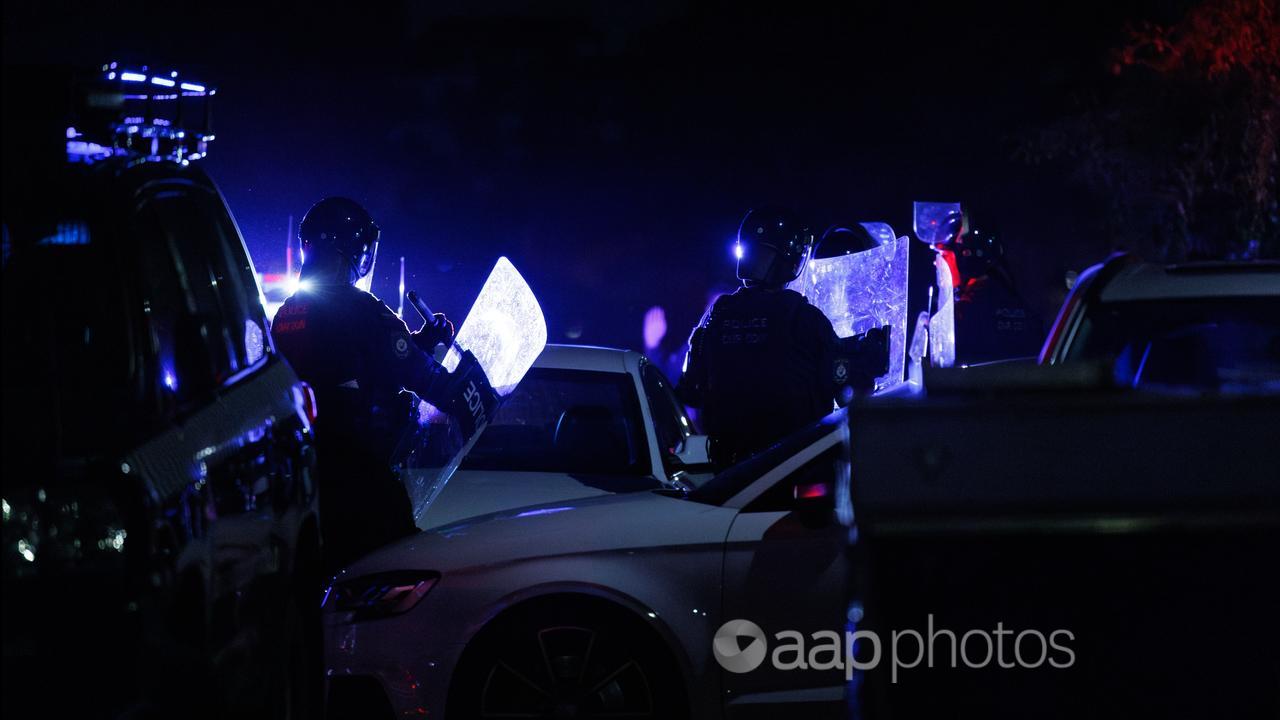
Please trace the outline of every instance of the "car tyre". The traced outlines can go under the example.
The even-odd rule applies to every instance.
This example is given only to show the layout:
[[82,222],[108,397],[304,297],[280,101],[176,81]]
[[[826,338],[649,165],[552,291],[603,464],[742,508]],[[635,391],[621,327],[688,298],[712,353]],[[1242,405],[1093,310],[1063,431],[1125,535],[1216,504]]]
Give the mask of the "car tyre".
[[603,717],[659,718],[677,720],[690,716],[681,674],[657,635],[629,612],[573,603],[541,603],[519,609],[483,631],[465,652],[449,694],[447,717],[459,719],[502,717],[592,718]]

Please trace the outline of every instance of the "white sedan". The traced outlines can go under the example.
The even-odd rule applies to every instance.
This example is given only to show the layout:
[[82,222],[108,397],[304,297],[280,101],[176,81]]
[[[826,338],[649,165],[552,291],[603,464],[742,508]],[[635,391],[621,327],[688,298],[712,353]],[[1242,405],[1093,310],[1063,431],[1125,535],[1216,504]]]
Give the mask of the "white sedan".
[[[683,486],[698,480],[706,469],[706,439],[695,434],[667,379],[658,368],[634,351],[595,347],[548,345],[472,448],[456,473],[418,516],[417,525],[424,529],[503,509],[597,495]],[[407,469],[406,482],[412,494],[425,496],[439,468],[427,460],[426,467]]]
[[690,491],[669,487],[521,507],[444,525],[370,554],[345,570],[327,591],[324,606],[329,717],[395,718],[584,717],[778,717],[844,713],[844,675],[839,671],[787,671],[764,661],[740,673],[722,669],[723,646],[712,652],[717,630],[730,619],[750,620],[766,633],[843,631],[846,627],[848,504],[848,422],[842,410],[749,461],[730,468]]

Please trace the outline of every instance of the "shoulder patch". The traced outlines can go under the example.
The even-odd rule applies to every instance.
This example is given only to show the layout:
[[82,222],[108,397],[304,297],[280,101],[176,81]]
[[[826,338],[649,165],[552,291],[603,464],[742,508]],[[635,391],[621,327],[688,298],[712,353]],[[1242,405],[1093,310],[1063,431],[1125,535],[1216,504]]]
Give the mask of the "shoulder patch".
[[397,358],[404,359],[408,357],[410,353],[410,339],[407,334],[397,334],[394,341],[393,350]]
[[841,385],[849,381],[849,361],[845,358],[839,358],[834,362],[833,379],[835,383]]

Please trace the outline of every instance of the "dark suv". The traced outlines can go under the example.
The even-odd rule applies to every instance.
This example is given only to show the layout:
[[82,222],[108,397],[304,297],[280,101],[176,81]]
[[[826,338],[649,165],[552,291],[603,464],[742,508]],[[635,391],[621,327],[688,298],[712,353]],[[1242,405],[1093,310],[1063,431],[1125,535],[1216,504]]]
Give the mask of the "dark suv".
[[[6,98],[3,305],[3,710],[23,716],[124,716],[305,717],[315,714],[319,690],[318,555],[317,499],[312,441],[313,397],[272,346],[255,275],[243,241],[218,189],[196,165],[129,146],[99,146],[92,163],[42,155],[37,145],[14,148]],[[71,138],[80,131],[67,127],[67,151],[83,151],[88,141]]]
[[1062,307],[1039,357],[1043,365],[1101,361],[1112,365],[1114,381],[1127,387],[1177,389],[1208,393],[1247,394],[1280,392],[1280,262],[1269,260],[1201,262],[1176,265],[1144,264],[1132,255],[1117,254],[1083,272]]

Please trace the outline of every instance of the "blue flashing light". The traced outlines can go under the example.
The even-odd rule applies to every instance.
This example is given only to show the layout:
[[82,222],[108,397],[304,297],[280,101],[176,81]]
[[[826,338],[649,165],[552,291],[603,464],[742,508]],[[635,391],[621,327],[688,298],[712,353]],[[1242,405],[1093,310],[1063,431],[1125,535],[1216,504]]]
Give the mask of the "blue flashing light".
[[59,222],[54,234],[41,239],[37,244],[47,246],[53,245],[64,246],[81,246],[90,244],[90,235],[88,225],[83,222]]
[[[97,76],[100,81],[118,82],[124,87],[116,86],[116,92],[123,91],[118,113],[108,126],[100,128],[79,126],[67,128],[67,152],[69,161],[90,163],[116,156],[132,157],[138,161],[168,161],[186,165],[193,160],[208,156],[207,144],[214,139],[207,126],[207,103],[214,90],[199,82],[179,81],[180,75],[176,70],[151,73],[148,66],[136,66],[133,70],[119,69],[116,62],[101,65],[102,75]],[[170,103],[192,97],[204,98],[205,112],[186,113],[186,108]],[[146,145],[139,140],[150,140]]]
[[95,160],[110,157],[116,153],[114,148],[80,140],[69,140],[66,145],[66,149],[69,160],[89,163]]
[[733,252],[736,259],[739,260],[744,259],[745,251],[743,247],[740,243],[735,243]]

